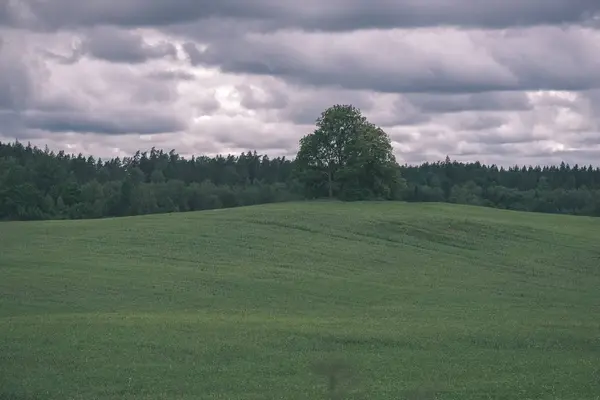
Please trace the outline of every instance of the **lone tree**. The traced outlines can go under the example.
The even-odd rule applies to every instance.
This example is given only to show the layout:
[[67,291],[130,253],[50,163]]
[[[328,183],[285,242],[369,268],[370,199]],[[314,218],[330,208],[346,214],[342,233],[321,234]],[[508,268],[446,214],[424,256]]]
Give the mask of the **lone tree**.
[[347,200],[382,199],[397,199],[406,182],[400,176],[389,137],[382,129],[367,121],[358,109],[351,105],[334,105],[323,112],[316,122],[316,130],[300,139],[300,147],[296,160],[296,171],[309,196],[314,197],[326,197]]

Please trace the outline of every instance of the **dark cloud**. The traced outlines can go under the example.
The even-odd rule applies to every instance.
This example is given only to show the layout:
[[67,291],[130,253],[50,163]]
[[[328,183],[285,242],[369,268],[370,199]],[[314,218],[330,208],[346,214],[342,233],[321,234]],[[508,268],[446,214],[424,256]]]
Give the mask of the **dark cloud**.
[[[80,85],[73,87],[68,80],[63,82],[51,81],[60,78],[45,66],[26,45],[27,41],[22,38],[17,30],[0,39],[0,122],[2,126],[1,134],[11,137],[24,137],[34,130],[49,132],[67,132],[96,133],[108,135],[116,135],[133,133],[141,135],[185,130],[187,126],[181,116],[170,110],[166,111],[165,103],[176,102],[178,94],[172,82],[154,81],[140,73],[129,69],[113,69],[86,71],[95,81],[89,85]],[[109,103],[105,103],[108,95],[114,100]]]
[[506,115],[488,115],[477,113],[469,113],[465,116],[463,116],[455,123],[448,124],[453,128],[463,131],[482,131],[500,127],[501,126],[506,123]]
[[130,32],[106,28],[97,28],[89,35],[83,45],[84,51],[97,58],[114,62],[137,63],[141,63],[153,58],[163,58],[168,56],[175,57],[177,53],[174,44],[164,42],[153,45],[146,43],[141,36]]
[[167,103],[175,101],[178,99],[178,93],[172,87],[165,85],[148,85],[146,86],[140,86],[133,88],[130,94],[131,99],[137,104],[160,103]]
[[489,35],[486,39],[476,38],[477,43],[486,43],[490,46],[489,50],[497,62],[507,67],[518,80],[516,86],[527,89],[542,90],[566,90],[577,91],[600,87],[600,62],[596,56],[600,46],[598,35],[600,31],[591,29],[546,27],[541,27],[536,29],[507,31],[501,34],[497,32]]
[[431,117],[427,115],[416,112],[399,112],[390,116],[375,118],[370,120],[377,125],[384,127],[391,126],[406,126],[417,125],[425,123],[431,121]]
[[195,43],[191,42],[187,42],[183,43],[182,48],[187,55],[192,65],[197,65],[202,63],[203,61],[203,54],[198,48]]
[[186,124],[173,115],[157,113],[134,113],[130,109],[126,112],[111,112],[113,113],[72,111],[53,112],[31,111],[26,113],[22,116],[24,126],[29,129],[36,129],[53,132],[66,132],[97,133],[110,135],[131,134],[138,134],[142,135],[180,131],[186,129]]
[[210,116],[221,108],[221,102],[216,98],[216,94],[214,90],[203,90],[198,93],[195,97],[193,102],[194,108],[196,112],[196,116]]
[[70,54],[66,55],[56,53],[42,48],[41,53],[48,59],[53,60],[61,64],[69,65],[78,62],[85,53],[80,49],[76,47]]
[[30,102],[35,90],[35,84],[29,68],[16,47],[8,43],[7,40],[0,37],[0,110],[20,110],[26,108],[28,103]]
[[369,109],[365,110],[367,115],[372,122],[382,127],[405,126],[422,124],[430,121],[431,117],[422,112],[409,102],[405,96],[397,95],[391,103],[391,107],[385,107],[385,104],[373,103]]
[[15,111],[9,110],[3,110],[0,106],[0,135],[8,138],[15,139],[19,138],[23,131],[23,127],[20,115],[20,113]]
[[522,131],[516,130],[508,133],[495,131],[485,132],[479,132],[476,137],[472,137],[471,139],[475,139],[477,142],[490,145],[517,144],[524,144],[552,139],[551,135],[547,133],[543,135],[536,134],[530,130]]
[[[211,43],[203,50],[188,42],[184,47],[192,64],[218,68],[229,73],[278,76],[291,82],[321,86],[340,86],[347,89],[368,90],[391,93],[472,93],[494,91],[553,90],[583,90],[600,86],[600,63],[595,55],[600,49],[597,30],[563,30],[555,28],[527,30],[508,35],[504,33],[478,33],[471,36],[466,32],[438,30],[434,32],[399,33],[363,32],[345,36],[311,35],[296,33],[284,33],[272,35],[256,35],[232,39],[227,38]],[[466,97],[458,101],[484,108],[491,101],[490,107],[519,108],[527,107],[526,100],[518,95],[507,95],[503,98],[491,95],[481,95],[480,99]],[[460,104],[451,105],[449,100],[445,105],[438,102],[438,108],[461,110]],[[451,53],[442,43],[452,47]],[[560,52],[556,51],[557,45],[561,48]]]
[[518,111],[531,109],[532,105],[527,95],[522,92],[485,92],[481,93],[449,94],[437,95],[419,93],[409,94],[406,95],[407,99],[414,105],[424,112],[431,113],[451,113],[467,111]]
[[8,2],[2,2],[4,3],[0,3],[0,26],[3,25],[9,25],[12,19],[10,14],[11,10],[10,11]]
[[289,97],[284,91],[273,88],[262,88],[262,90],[248,84],[240,84],[235,88],[240,97],[240,104],[247,109],[251,110],[268,109],[281,109],[285,107],[289,104]]
[[588,148],[591,146],[600,146],[600,129],[595,131],[583,132],[577,132],[577,137],[576,135],[575,141],[583,147]]
[[5,0],[0,3],[0,27],[5,26],[11,27],[20,25],[29,22],[30,18],[28,17],[33,17],[30,11],[28,1],[22,2],[18,0]]
[[588,104],[585,108],[587,115],[590,121],[591,127],[596,130],[596,134],[600,139],[600,89],[596,89],[585,91],[580,93],[580,101],[582,100]]
[[176,57],[177,51],[174,45],[170,43],[164,42],[156,44],[149,44],[138,34],[128,31],[107,27],[99,27],[88,32],[82,42],[78,44],[70,55],[66,56],[46,51],[47,56],[65,64],[71,64],[78,61],[82,56],[87,56],[116,63],[125,63],[134,64],[143,63],[152,59],[158,59],[168,57]]
[[484,89],[483,85],[491,85],[483,76],[478,88],[468,87],[461,82],[441,80],[441,76],[437,79],[433,70],[416,70],[411,75],[411,79],[407,79],[400,74],[393,76],[393,72],[388,65],[373,65],[369,59],[362,61],[357,54],[355,59],[350,56],[328,54],[324,51],[313,54],[314,60],[309,60],[310,55],[304,55],[294,48],[276,43],[262,43],[238,40],[226,43],[211,44],[204,52],[191,43],[187,43],[183,46],[192,64],[220,68],[223,72],[275,76],[294,82],[319,86],[323,85],[340,86],[349,89],[370,89],[385,92],[448,90],[454,85],[454,90],[465,90]]
[[[433,1],[409,0],[332,0],[325,2],[318,0],[306,0],[302,2],[282,2],[278,0],[258,0],[250,2],[243,2],[236,0],[154,0],[150,2],[145,0],[62,0],[20,0],[23,4],[29,6],[38,19],[38,24],[50,29],[57,29],[63,27],[105,25],[137,26],[168,25],[213,18],[236,18],[241,20],[260,21],[271,28],[294,27],[309,30],[352,30],[360,28],[416,27],[444,25],[499,28],[548,24],[578,23],[587,20],[598,12],[600,5],[597,0],[507,0],[495,2],[476,0],[437,0]],[[17,7],[9,5],[5,11]]]
[[196,77],[194,74],[184,70],[162,70],[158,71],[153,71],[147,74],[147,77],[161,81],[192,81],[196,79]]

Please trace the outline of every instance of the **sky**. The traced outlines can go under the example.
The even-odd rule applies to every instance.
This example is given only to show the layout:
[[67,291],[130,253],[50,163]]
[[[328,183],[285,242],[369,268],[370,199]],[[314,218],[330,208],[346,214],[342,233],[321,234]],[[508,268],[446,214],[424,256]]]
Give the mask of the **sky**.
[[301,137],[313,131],[320,113],[334,104],[353,104],[390,135],[399,164],[451,159],[508,165],[600,164],[600,0],[306,0],[294,2],[286,0],[0,0],[0,142],[18,141],[52,149],[103,157],[125,156],[154,147],[176,151],[185,156],[226,154],[252,150],[264,155],[294,157]]

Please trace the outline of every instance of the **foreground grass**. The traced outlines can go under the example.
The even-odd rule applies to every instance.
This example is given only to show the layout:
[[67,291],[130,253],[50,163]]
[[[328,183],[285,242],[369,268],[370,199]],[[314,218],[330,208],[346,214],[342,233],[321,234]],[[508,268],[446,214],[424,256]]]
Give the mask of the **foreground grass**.
[[600,219],[519,213],[461,206],[381,203],[306,203],[284,204],[202,212],[87,221],[13,222],[0,224],[0,399],[327,399],[327,368],[315,368],[315,364],[339,362],[351,369],[351,376],[337,384],[348,399],[600,399]]

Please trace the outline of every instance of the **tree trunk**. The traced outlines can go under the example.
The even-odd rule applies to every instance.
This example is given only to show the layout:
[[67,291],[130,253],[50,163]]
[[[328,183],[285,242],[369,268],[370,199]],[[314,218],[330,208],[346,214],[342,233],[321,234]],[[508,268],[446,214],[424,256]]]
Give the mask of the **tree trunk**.
[[333,198],[333,192],[332,177],[332,173],[330,168],[328,171],[328,183],[329,197],[330,199]]

